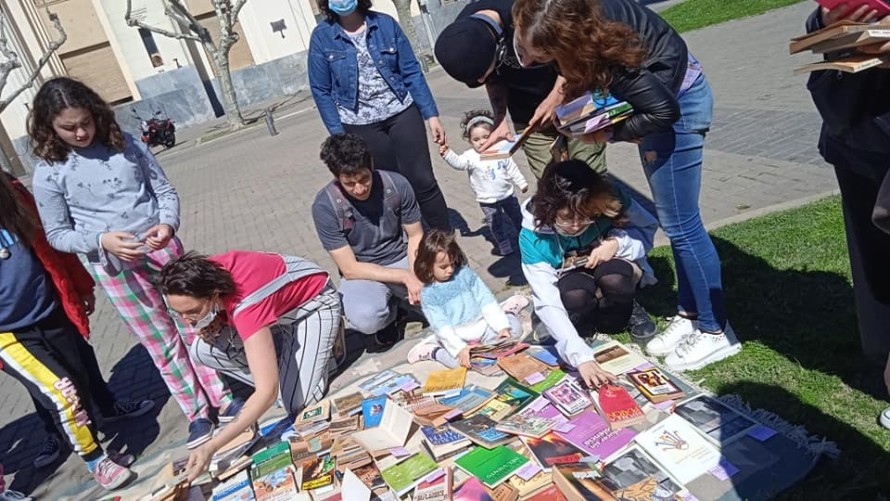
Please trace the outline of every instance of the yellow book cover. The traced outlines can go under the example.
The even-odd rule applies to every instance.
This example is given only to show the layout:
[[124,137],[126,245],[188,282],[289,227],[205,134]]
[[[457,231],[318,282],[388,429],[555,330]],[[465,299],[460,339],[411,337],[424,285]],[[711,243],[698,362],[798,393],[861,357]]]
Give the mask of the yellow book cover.
[[464,386],[466,378],[467,370],[465,367],[458,367],[453,369],[435,371],[430,373],[423,387],[423,394],[426,395],[436,396],[450,394],[459,392]]

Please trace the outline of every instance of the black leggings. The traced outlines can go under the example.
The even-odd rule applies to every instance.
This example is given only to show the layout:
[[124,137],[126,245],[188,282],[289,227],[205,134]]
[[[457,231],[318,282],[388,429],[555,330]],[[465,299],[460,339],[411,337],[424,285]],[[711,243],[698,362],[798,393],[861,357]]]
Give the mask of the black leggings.
[[633,265],[624,259],[611,259],[591,269],[581,268],[569,272],[561,277],[557,282],[563,305],[569,314],[571,321],[582,335],[594,328],[599,332],[608,333],[617,333],[626,329],[632,310],[636,284]]
[[364,125],[355,125],[343,124],[346,131],[360,136],[366,141],[373,158],[375,168],[394,171],[403,175],[410,183],[414,191],[424,219],[429,227],[450,230],[446,201],[434,175],[429,149],[425,124],[417,106],[413,105],[396,115],[376,123]]

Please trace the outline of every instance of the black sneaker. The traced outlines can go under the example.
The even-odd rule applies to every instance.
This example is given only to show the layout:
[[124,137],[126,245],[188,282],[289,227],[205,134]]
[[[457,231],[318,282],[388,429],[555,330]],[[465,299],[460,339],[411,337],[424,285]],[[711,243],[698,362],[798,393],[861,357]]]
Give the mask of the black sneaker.
[[33,461],[34,467],[38,469],[45,467],[55,462],[59,458],[61,451],[61,443],[59,438],[55,434],[50,434],[44,441],[43,445],[40,451]]
[[187,449],[194,449],[210,440],[213,434],[214,426],[213,422],[205,418],[199,418],[189,424],[189,433],[187,445]]
[[374,336],[374,346],[367,351],[375,353],[388,351],[391,348],[398,342],[406,324],[405,315],[400,312],[395,321],[394,321],[379,331]]
[[111,423],[122,420],[135,418],[144,415],[153,409],[155,405],[154,400],[130,401],[121,400],[114,403],[114,414],[110,416],[103,416],[105,423]]
[[218,419],[219,423],[228,423],[234,420],[242,409],[245,403],[244,399],[238,398],[234,398],[225,411],[218,414]]
[[628,327],[633,341],[641,346],[645,346],[647,342],[655,336],[657,329],[655,324],[646,311],[635,299],[632,312],[628,323]]

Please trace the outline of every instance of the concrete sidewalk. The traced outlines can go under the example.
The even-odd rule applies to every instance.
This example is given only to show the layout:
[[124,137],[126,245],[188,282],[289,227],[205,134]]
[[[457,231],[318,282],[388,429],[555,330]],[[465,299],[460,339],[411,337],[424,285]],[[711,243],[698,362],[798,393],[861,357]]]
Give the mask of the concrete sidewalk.
[[[805,90],[805,78],[792,76],[791,68],[808,57],[787,57],[787,39],[800,33],[812,3],[804,3],[756,17],[699,30],[685,35],[691,49],[702,62],[716,97],[715,121],[708,141],[700,200],[705,221],[711,226],[812,198],[835,190],[834,174],[819,158],[816,146],[820,121]],[[231,249],[283,251],[308,257],[332,271],[331,261],[319,246],[308,210],[316,192],[330,177],[318,158],[319,146],[327,134],[309,100],[290,107],[277,118],[280,134],[271,138],[262,125],[197,145],[193,140],[158,155],[182,199],[182,238],[187,247],[210,253]],[[100,300],[93,321],[93,343],[113,388],[123,397],[156,399],[158,412],[143,420],[122,425],[111,442],[141,455],[134,469],[143,473],[142,489],[152,484],[151,473],[161,463],[185,453],[186,420],[167,392],[145,352],[125,329],[100,293]],[[0,393],[4,416],[0,430],[0,457],[12,487],[49,499],[67,498],[90,499],[95,490],[79,458],[71,457],[38,472],[30,465],[43,440],[29,397],[21,386],[7,379]],[[494,291],[505,291],[507,278],[519,279],[518,259],[492,257],[482,222],[482,216],[464,173],[451,170],[431,148],[438,177],[471,263]],[[482,90],[468,90],[437,69],[428,76],[453,147],[462,151],[458,123],[464,110],[489,106]],[[608,147],[609,171],[646,198],[649,192],[634,145],[618,144]],[[373,372],[402,361],[405,345],[386,354],[361,358],[352,369]],[[521,154],[516,159],[532,181]],[[201,137],[191,132],[184,137]]]

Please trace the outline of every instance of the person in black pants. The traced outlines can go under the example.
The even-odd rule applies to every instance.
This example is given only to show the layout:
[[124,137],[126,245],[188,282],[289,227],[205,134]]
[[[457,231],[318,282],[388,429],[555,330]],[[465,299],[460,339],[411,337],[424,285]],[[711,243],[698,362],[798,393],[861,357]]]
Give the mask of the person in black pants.
[[[880,190],[890,172],[890,69],[887,64],[855,74],[847,74],[837,71],[812,72],[807,85],[823,121],[819,144],[820,153],[826,161],[834,166],[841,194],[848,248],[851,264],[861,342],[867,359],[875,364],[886,365],[884,380],[890,391],[890,329],[890,266],[887,261],[890,254],[890,235],[879,228],[890,209],[890,195],[879,196]],[[843,4],[832,10],[821,8],[812,13],[807,22],[807,31],[812,32],[843,19],[861,22],[876,21],[876,13],[867,7],[849,8]],[[890,44],[865,47],[863,51],[890,55]],[[890,407],[881,414],[880,422],[890,429]]]
[[438,117],[439,113],[410,43],[396,21],[388,15],[370,10],[371,0],[319,0],[319,7],[326,17],[313,31],[310,39],[308,74],[313,97],[324,124],[331,135],[350,133],[360,136],[365,140],[372,155],[375,169],[391,170],[402,174],[409,182],[416,196],[423,218],[429,227],[450,230],[446,201],[434,175],[424,124],[425,119],[432,137],[438,145],[447,144],[444,129]]

